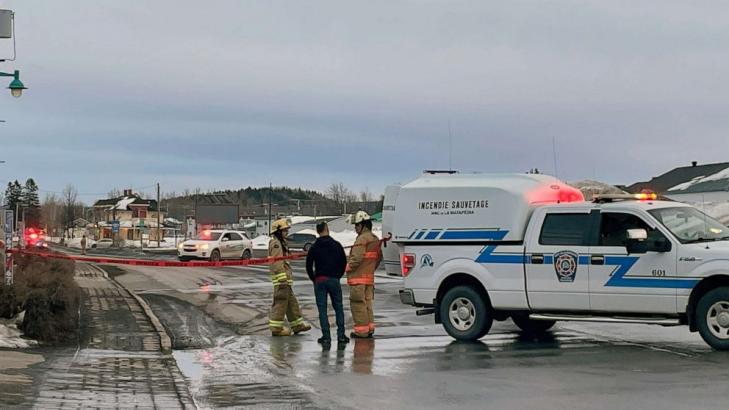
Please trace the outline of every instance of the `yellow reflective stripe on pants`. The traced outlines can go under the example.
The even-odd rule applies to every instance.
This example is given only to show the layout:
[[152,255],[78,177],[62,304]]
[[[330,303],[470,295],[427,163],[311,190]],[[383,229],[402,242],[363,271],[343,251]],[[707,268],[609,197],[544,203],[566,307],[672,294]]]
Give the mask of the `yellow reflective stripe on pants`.
[[293,327],[300,325],[304,323],[304,321],[303,317],[300,317],[289,324]]
[[283,322],[285,321],[278,321],[270,320],[269,323],[269,327],[276,328],[283,328],[285,323]]

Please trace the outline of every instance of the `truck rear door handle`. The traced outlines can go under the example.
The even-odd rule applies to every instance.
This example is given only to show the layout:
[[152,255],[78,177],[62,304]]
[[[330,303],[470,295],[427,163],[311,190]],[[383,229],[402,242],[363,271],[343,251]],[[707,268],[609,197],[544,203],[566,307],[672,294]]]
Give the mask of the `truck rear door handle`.
[[532,254],[531,257],[531,263],[534,264],[543,264],[544,262],[544,256],[541,254]]
[[605,259],[603,255],[592,255],[590,259],[592,265],[604,265]]

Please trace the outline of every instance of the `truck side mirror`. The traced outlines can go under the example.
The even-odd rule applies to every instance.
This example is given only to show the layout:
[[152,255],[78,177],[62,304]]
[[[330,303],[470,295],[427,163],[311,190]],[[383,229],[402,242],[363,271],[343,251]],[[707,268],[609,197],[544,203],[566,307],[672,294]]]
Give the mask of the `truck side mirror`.
[[672,244],[671,243],[667,238],[663,237],[661,237],[655,241],[651,250],[657,252],[661,253],[670,252],[672,248]]
[[627,230],[628,238],[629,240],[633,240],[642,241],[647,239],[648,238],[648,234],[646,230],[641,228],[642,229],[629,229]]
[[222,237],[222,242],[226,242],[230,240],[229,239],[228,237],[224,237],[223,239]]
[[648,248],[646,240],[648,236],[646,229],[628,229],[627,231],[628,237],[626,243],[626,249],[629,254],[642,254],[647,252]]

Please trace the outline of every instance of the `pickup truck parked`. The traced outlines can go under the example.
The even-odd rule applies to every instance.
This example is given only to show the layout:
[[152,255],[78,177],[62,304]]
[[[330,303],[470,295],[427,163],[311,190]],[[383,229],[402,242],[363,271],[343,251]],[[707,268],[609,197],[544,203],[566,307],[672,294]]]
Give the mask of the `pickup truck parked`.
[[524,331],[535,334],[545,332],[559,320],[657,324],[666,326],[687,325],[716,350],[729,350],[729,229],[692,206],[675,202],[658,200],[654,194],[599,196],[587,203],[579,191],[554,178],[541,175],[426,174],[394,191],[396,199],[386,197],[385,202],[394,204],[390,223],[400,256],[404,287],[400,292],[401,302],[421,308],[419,314],[435,313],[435,318],[454,339],[475,340],[487,334],[494,320],[512,319]]

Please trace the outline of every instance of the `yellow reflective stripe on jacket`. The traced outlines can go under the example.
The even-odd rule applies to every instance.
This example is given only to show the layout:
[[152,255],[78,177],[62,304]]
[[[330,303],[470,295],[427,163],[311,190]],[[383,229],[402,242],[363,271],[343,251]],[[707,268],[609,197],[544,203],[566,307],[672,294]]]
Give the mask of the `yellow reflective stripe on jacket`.
[[280,273],[272,275],[272,282],[275,284],[288,281],[288,276],[286,272],[281,272],[283,273]]

